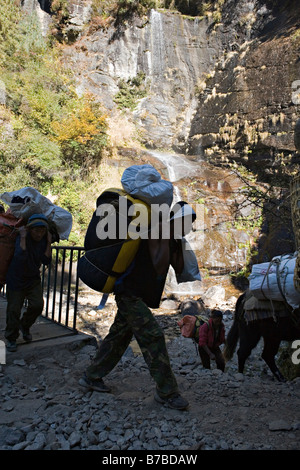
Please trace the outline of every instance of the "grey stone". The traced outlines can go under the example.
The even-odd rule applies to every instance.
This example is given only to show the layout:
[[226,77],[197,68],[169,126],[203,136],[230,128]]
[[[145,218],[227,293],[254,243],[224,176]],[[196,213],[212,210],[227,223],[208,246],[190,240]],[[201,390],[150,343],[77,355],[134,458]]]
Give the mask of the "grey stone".
[[12,446],[21,442],[24,438],[24,434],[20,430],[12,429],[8,431],[5,438],[5,443]]
[[280,430],[287,431],[289,430],[293,427],[288,422],[282,419],[278,419],[278,420],[273,421],[270,423],[269,424],[269,430],[272,431],[282,431]]
[[68,440],[71,448],[76,446],[76,445],[80,444],[81,440],[81,434],[77,431],[73,431],[70,436]]
[[36,436],[32,444],[29,444],[26,448],[26,450],[41,450],[45,447],[46,443],[46,438],[44,434],[45,433],[39,432]]

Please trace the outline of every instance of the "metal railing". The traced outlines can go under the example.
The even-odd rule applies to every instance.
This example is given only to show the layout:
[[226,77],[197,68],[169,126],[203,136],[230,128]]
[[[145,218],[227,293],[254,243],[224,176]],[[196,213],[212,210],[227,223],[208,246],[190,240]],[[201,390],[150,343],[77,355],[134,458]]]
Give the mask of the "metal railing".
[[76,321],[78,302],[79,280],[77,273],[77,267],[78,261],[85,248],[77,246],[52,246],[52,251],[56,253],[51,262],[48,266],[42,265],[42,283],[45,299],[44,311],[42,315],[46,318],[71,329],[74,333],[77,332],[76,327]]

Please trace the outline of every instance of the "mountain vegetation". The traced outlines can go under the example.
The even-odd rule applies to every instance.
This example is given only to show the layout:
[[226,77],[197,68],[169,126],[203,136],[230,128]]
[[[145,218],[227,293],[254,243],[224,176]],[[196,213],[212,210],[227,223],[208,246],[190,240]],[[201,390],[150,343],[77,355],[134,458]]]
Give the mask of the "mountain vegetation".
[[[125,147],[129,132],[125,124],[131,123],[130,117],[138,102],[149,95],[149,75],[143,70],[129,78],[121,78],[112,85],[120,91],[110,97],[122,115],[130,118],[117,123],[111,123],[105,109],[92,97],[93,88],[79,96],[74,71],[65,62],[68,50],[76,67],[78,63],[88,78],[94,71],[94,66],[87,67],[89,56],[93,57],[93,33],[99,29],[97,51],[101,58],[101,48],[107,50],[110,44],[104,42],[106,29],[112,26],[118,39],[136,16],[140,17],[135,30],[140,31],[147,23],[149,9],[170,10],[175,25],[180,15],[186,16],[185,23],[192,24],[207,22],[202,19],[210,16],[213,26],[221,21],[226,25],[233,15],[233,9],[242,2],[218,0],[92,0],[92,18],[83,27],[81,39],[76,43],[76,33],[70,33],[71,5],[70,0],[48,0],[47,9],[51,22],[47,37],[43,36],[36,13],[29,14],[22,6],[22,0],[0,0],[0,184],[1,192],[14,190],[26,186],[32,186],[72,213],[75,219],[70,243],[80,243],[91,213],[87,205],[87,194],[94,205],[95,195],[90,192],[103,173],[101,166],[106,156],[114,155],[115,147]],[[281,74],[276,73],[277,53],[282,53],[280,62],[293,62],[286,53],[281,52],[278,43],[266,41],[257,49],[249,43],[245,51],[241,32],[240,45],[236,42],[240,30],[246,29],[243,16],[236,19],[238,25],[232,41],[225,38],[230,48],[219,52],[213,42],[209,45],[220,60],[208,66],[200,86],[189,89],[190,96],[195,92],[198,102],[188,152],[196,155],[198,147],[203,150],[205,144],[217,156],[226,150],[228,154],[248,152],[244,160],[253,164],[252,153],[255,149],[264,156],[286,134],[293,117],[290,104],[290,82],[281,87]],[[163,85],[174,84],[174,88],[168,91],[170,99],[178,98],[178,103],[185,112],[186,83],[182,79],[178,65],[170,62]],[[258,7],[265,4],[269,8],[286,9],[284,19],[271,22],[278,28],[286,28],[295,0],[277,1],[257,0]],[[145,120],[148,141],[152,144],[149,127],[159,128],[158,117],[168,115],[166,103],[160,104],[158,115],[154,114],[151,106],[140,116]],[[248,99],[240,100],[230,90],[234,76],[248,97],[248,81],[251,89],[256,89],[254,105]],[[288,159],[279,168],[278,157],[267,169],[274,185],[276,174],[281,181],[282,174],[292,167]],[[284,90],[287,98],[281,100],[279,109],[275,92],[271,94],[265,85],[271,75],[277,91]],[[94,75],[105,85],[97,90],[105,106],[102,90],[107,87],[105,66]],[[201,45],[198,36],[190,33],[190,51],[199,50]],[[177,37],[169,51],[187,50]],[[263,98],[268,110],[263,120],[259,112]],[[257,138],[268,138],[270,143],[264,147],[256,145]],[[112,141],[109,127],[114,125],[119,142]],[[292,21],[295,50],[299,31]],[[258,102],[254,122],[248,110]],[[218,34],[212,27],[208,40],[212,40]],[[87,79],[82,89],[88,90],[91,80]],[[182,119],[180,108],[174,125]],[[137,140],[142,132],[135,128]],[[167,148],[156,141],[153,146]],[[204,145],[196,136],[204,136]],[[261,157],[257,165],[263,169]],[[189,144],[183,138],[181,146]],[[260,76],[262,85],[256,87]],[[221,114],[219,108],[229,109]],[[169,31],[165,37],[172,37]],[[259,193],[259,200],[265,202]],[[162,126],[164,134],[169,135]]]
[[75,225],[72,234],[74,243],[81,241],[75,235],[80,233],[80,227],[86,227],[90,215],[84,202],[85,194],[92,182],[93,174],[104,154],[109,152],[106,115],[99,105],[94,103],[89,95],[78,96],[71,72],[63,64],[61,58],[61,45],[51,37],[43,38],[36,15],[22,12],[19,0],[2,0],[0,4],[0,70],[1,74],[0,99],[0,182],[1,191],[11,191],[27,186],[33,186],[46,196],[50,195],[57,205],[62,205],[74,215]]

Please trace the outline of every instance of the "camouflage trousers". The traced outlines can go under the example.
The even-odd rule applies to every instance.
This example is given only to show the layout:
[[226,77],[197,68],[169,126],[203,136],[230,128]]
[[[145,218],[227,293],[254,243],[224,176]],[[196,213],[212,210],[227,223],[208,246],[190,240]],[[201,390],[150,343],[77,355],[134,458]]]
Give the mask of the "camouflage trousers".
[[166,346],[164,334],[149,308],[140,298],[121,295],[116,295],[116,299],[118,310],[113,324],[112,324],[108,334],[104,339],[92,363],[88,368],[86,372],[88,378],[94,380],[102,378],[108,374],[117,364],[126,350],[133,336],[134,336],[138,343],[151,375],[156,383],[157,392],[161,397],[165,397],[177,392],[178,388],[176,379],[172,371]]

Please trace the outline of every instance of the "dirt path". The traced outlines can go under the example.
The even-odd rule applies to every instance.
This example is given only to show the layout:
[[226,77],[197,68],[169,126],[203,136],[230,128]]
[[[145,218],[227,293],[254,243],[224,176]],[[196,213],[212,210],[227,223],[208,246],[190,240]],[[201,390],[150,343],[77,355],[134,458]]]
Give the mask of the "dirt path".
[[[154,385],[140,353],[134,342],[115,369],[105,380],[112,388],[112,394],[85,393],[78,387],[78,381],[95,352],[95,346],[91,344],[80,347],[73,345],[60,349],[32,354],[15,360],[10,356],[9,365],[2,366],[0,377],[1,412],[0,417],[0,449],[77,449],[171,451],[210,450],[300,450],[300,379],[285,383],[275,381],[260,358],[260,344],[249,359],[244,376],[237,372],[236,356],[226,367],[225,374],[213,368],[209,371],[203,369],[193,342],[180,336],[176,323],[180,313],[175,309],[160,309],[154,312],[165,332],[172,365],[182,393],[190,403],[189,411],[180,412],[165,408],[154,401]],[[109,303],[104,311],[90,309],[96,304],[92,300],[79,315],[79,327],[102,338],[107,332],[115,312],[114,302]],[[228,332],[232,319],[232,312],[227,308],[224,321]]]

